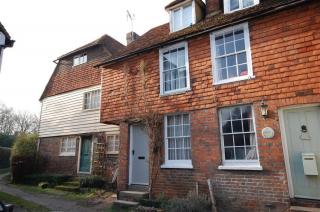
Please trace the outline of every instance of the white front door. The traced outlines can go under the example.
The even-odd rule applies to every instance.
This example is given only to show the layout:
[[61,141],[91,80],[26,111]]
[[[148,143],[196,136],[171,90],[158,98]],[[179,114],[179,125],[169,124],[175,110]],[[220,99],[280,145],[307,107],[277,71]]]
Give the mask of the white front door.
[[132,184],[148,185],[149,183],[149,139],[144,125],[131,125],[130,138],[131,142],[130,149],[130,178],[129,183]]
[[320,107],[304,107],[304,108],[285,110],[284,113],[284,124],[288,155],[288,161],[289,161],[293,193],[294,197],[313,199],[320,199],[320,127]]

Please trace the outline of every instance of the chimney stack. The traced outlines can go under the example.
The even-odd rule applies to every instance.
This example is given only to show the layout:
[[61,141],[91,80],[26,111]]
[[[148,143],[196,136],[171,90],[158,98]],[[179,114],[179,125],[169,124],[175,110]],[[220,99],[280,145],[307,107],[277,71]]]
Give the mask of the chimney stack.
[[223,0],[206,0],[206,16],[211,16],[218,13],[219,12],[223,9]]
[[132,32],[127,33],[126,38],[127,42],[127,46],[128,45],[137,39],[139,36],[138,34],[132,31]]

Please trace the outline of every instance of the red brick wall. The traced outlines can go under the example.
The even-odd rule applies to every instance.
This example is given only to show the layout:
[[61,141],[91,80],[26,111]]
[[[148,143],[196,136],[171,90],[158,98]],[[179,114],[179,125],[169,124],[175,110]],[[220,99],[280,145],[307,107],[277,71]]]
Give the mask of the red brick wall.
[[40,154],[42,154],[46,159],[46,166],[45,171],[48,173],[60,174],[71,175],[77,175],[77,162],[78,160],[79,142],[77,138],[77,148],[75,156],[59,156],[60,152],[60,144],[62,137],[51,137],[49,138],[41,138],[39,149]]
[[274,100],[286,100],[282,106],[295,104],[302,99],[303,92],[311,96],[318,96],[320,92],[319,84],[320,80],[319,67],[320,30],[319,3],[316,2],[249,22],[253,65],[254,79],[215,86],[212,85],[211,56],[209,35],[204,35],[188,41],[191,85],[192,90],[182,94],[159,97],[159,57],[158,50],[154,50],[145,54],[129,59],[124,63],[118,63],[103,71],[103,81],[101,121],[105,122],[120,121],[142,113],[141,107],[144,102],[142,97],[143,93],[140,74],[129,74],[128,86],[125,85],[125,75],[122,68],[126,63],[132,72],[136,72],[140,61],[143,60],[147,61],[145,98],[149,109],[163,113],[169,113],[177,111],[185,111],[231,105],[239,103],[260,101],[264,98],[269,101]]
[[[278,109],[291,105],[315,103],[320,103],[320,2],[315,2],[255,20],[249,22],[254,79],[215,86],[212,85],[212,69],[209,34],[188,40],[191,90],[182,94],[163,97],[159,97],[159,59],[158,50],[154,50],[127,60],[123,63],[118,63],[103,71],[103,82],[101,118],[103,122],[120,122],[121,137],[119,189],[125,188],[128,182],[128,128],[124,121],[144,114],[145,109],[165,114],[182,111],[191,113],[192,154],[193,170],[168,169],[161,169],[158,180],[154,189],[156,195],[163,191],[167,196],[184,195],[190,190],[195,188],[195,183],[199,182],[201,191],[207,191],[206,179],[210,178],[214,180],[219,207],[227,211],[241,211],[266,210],[265,204],[272,203],[278,211],[283,211],[288,205],[289,199],[279,122]],[[263,171],[220,171],[216,168],[221,164],[220,140],[217,110],[221,107],[248,103],[254,105],[258,142],[258,150]],[[131,72],[135,72],[141,60],[145,60],[147,64],[146,77],[146,90],[142,89],[141,77],[139,73],[129,75],[128,86],[126,86],[126,76],[123,71],[124,63],[129,66]],[[260,116],[259,105],[264,98],[269,106],[270,116],[265,120]],[[275,131],[275,137],[271,139],[263,139],[260,130],[267,126],[272,127]],[[146,101],[147,107],[143,107]]]

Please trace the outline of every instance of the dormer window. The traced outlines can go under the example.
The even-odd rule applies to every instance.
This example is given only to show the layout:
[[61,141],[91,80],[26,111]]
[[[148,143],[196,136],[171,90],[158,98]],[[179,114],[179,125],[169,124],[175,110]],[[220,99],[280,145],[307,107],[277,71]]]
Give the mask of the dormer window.
[[171,18],[171,31],[174,32],[175,32],[190,26],[195,23],[194,22],[192,4],[188,4],[190,5],[183,6],[179,8],[172,11]]
[[259,4],[259,0],[224,0],[224,12],[227,13],[232,13],[232,12],[240,10],[251,7],[255,5]]
[[87,55],[85,52],[84,54],[78,55],[73,58],[73,66],[75,66],[83,64],[87,62]]
[[177,1],[177,0],[169,4],[166,8],[170,15],[170,32],[175,32],[191,26],[195,24],[199,21],[204,17],[205,5],[202,0],[188,0],[180,1],[182,0]]

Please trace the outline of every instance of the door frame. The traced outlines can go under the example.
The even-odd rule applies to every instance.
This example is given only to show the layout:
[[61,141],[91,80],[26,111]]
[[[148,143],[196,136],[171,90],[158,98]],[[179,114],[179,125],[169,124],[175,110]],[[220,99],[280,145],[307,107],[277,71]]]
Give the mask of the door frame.
[[[285,169],[286,167],[288,185],[289,193],[290,198],[295,198],[293,183],[292,178],[290,163],[289,158],[288,141],[286,136],[285,117],[284,113],[289,110],[298,109],[300,109],[312,107],[319,107],[320,105],[319,103],[315,103],[317,104],[311,104],[297,105],[284,107],[279,109],[278,112],[280,125],[280,129],[282,144],[285,162]],[[304,197],[300,197],[298,198],[302,198]]]
[[[92,172],[92,168],[93,152],[93,137],[91,134],[91,149],[90,164],[90,171],[88,172],[81,172],[80,169],[80,161],[81,153],[82,141],[82,137],[86,137],[85,135],[83,136],[79,136],[79,149],[78,154],[77,169],[77,173],[80,174],[91,174]],[[90,137],[90,135],[86,136],[89,137]]]
[[[133,148],[132,150],[133,144],[133,126],[138,125],[140,124],[131,124],[130,127],[129,131],[130,135],[130,140],[129,144],[130,142],[129,153],[129,176],[128,185],[133,185],[131,184],[136,185],[132,183],[132,164],[133,166],[132,161],[132,153],[131,155]],[[144,184],[139,183],[138,185],[144,185],[148,186],[149,184],[150,183]],[[149,140],[148,143],[148,150],[150,153],[149,148]],[[149,171],[149,165],[150,165],[148,162],[148,173]],[[149,162],[149,157],[148,160]],[[150,180],[149,178],[148,181]],[[150,179],[150,176],[149,177]]]

